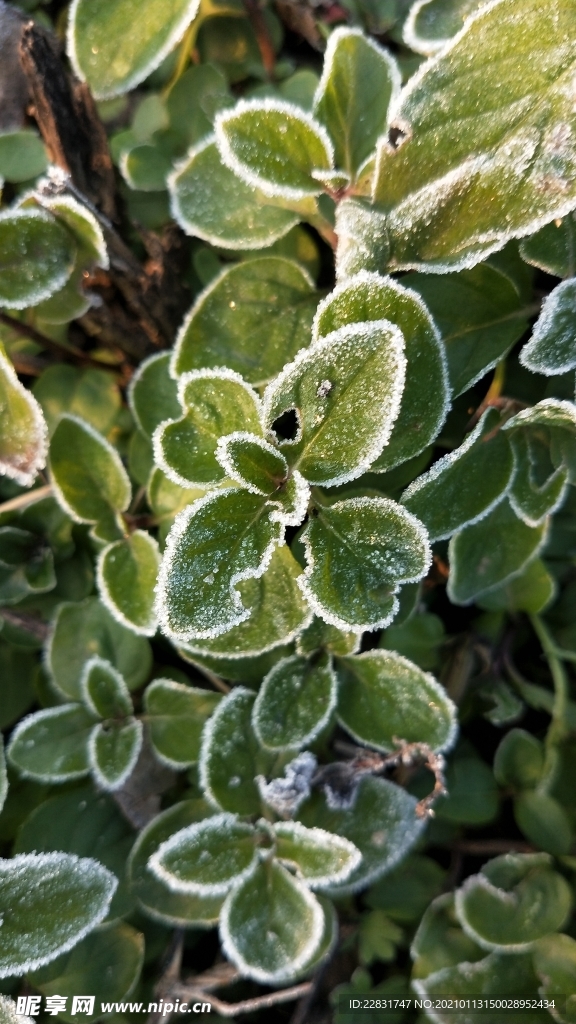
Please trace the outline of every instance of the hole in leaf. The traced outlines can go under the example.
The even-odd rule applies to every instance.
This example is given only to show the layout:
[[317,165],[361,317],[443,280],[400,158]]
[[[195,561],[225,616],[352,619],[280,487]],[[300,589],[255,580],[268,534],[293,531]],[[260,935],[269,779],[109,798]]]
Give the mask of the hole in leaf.
[[398,150],[404,142],[408,136],[408,132],[398,125],[391,125],[389,129],[388,136],[389,143],[393,150]]
[[299,428],[299,422],[296,410],[293,408],[281,414],[272,424],[272,429],[280,440],[292,441],[296,439]]

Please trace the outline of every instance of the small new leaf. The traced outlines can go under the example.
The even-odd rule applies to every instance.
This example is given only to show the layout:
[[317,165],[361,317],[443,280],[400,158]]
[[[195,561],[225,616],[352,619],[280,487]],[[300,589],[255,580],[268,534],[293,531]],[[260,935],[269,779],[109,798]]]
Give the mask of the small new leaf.
[[145,531],[136,530],[127,537],[109,544],[99,555],[97,565],[97,581],[101,599],[112,615],[123,625],[137,634],[145,636],[154,636],[158,624],[154,613],[155,589],[160,563],[160,555],[157,541]]
[[315,889],[345,882],[361,862],[362,856],[359,850],[349,840],[319,828],[307,828],[297,821],[277,822],[273,827],[276,842],[275,855],[279,860],[296,867],[298,874],[309,888]]
[[135,720],[127,722],[115,722],[102,723],[95,726],[90,736],[88,747],[90,766],[96,782],[100,788],[109,791],[118,790],[127,780],[135,767],[142,745],[143,733],[142,722]]
[[55,218],[35,209],[4,210],[0,216],[0,304],[13,309],[23,309],[47,299],[66,283],[73,269],[76,249],[72,236]]
[[123,677],[110,662],[98,656],[94,656],[85,664],[80,683],[80,688],[83,700],[89,711],[102,719],[110,719],[119,718],[131,715],[133,711],[132,700]]
[[540,314],[534,326],[531,339],[523,348],[519,358],[522,365],[535,373],[551,376],[568,372],[576,367],[576,332],[574,325],[576,314],[576,279],[570,278],[556,286],[544,300]]

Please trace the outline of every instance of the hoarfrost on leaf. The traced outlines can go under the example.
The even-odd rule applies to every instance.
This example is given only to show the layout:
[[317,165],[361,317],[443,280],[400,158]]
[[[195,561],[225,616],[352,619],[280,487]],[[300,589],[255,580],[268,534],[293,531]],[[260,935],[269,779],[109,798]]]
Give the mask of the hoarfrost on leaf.
[[273,827],[276,843],[275,857],[291,866],[295,866],[299,875],[309,888],[315,889],[345,882],[361,862],[362,856],[359,850],[349,840],[320,828],[307,828],[297,821],[277,822]]
[[186,827],[162,843],[150,859],[149,868],[157,878],[173,891],[207,896],[224,895],[239,881],[251,873],[258,859],[255,830],[251,825],[241,822],[234,814],[222,813]]
[[571,278],[560,283],[544,300],[540,314],[534,326],[532,337],[523,348],[519,357],[521,364],[531,371],[548,376],[564,373],[576,367],[576,279]]
[[264,802],[276,812],[280,817],[289,818],[295,815],[303,802],[311,795],[311,782],[317,766],[316,758],[312,753],[305,751],[297,756],[284,767],[284,778],[275,778],[268,782],[263,776],[257,776],[258,791]]

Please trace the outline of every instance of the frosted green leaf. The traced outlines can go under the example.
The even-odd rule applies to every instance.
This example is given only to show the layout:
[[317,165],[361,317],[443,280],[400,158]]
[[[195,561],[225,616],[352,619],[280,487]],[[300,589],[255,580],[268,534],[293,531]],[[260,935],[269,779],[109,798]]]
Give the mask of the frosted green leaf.
[[516,431],[516,428],[527,428],[530,432],[530,439],[533,446],[535,441],[542,440],[549,448],[549,457],[554,467],[558,468],[563,466],[567,471],[570,483],[576,481],[576,406],[571,402],[552,398],[544,400],[531,407],[523,410],[506,422],[504,429]]
[[216,117],[215,130],[219,151],[224,164],[246,183],[261,190],[268,196],[290,202],[320,194],[322,187],[312,176],[312,170],[329,170],[333,165],[333,146],[325,130],[311,115],[294,105],[277,99],[261,100],[239,100],[234,108],[220,112]]
[[155,635],[157,624],[154,609],[154,593],[160,562],[160,556],[157,541],[145,531],[137,530],[124,539],[113,542],[100,553],[97,565],[97,581],[101,599],[111,613],[122,625],[140,635],[151,636]]
[[430,470],[411,483],[402,496],[402,504],[423,522],[432,540],[439,540],[450,536],[458,529],[481,520],[500,502],[507,491],[514,475],[514,458],[508,438],[500,429],[500,417],[496,410],[487,409],[461,446],[435,462]]
[[305,546],[307,566],[299,584],[314,613],[341,630],[358,632],[386,627],[398,609],[396,594],[400,584],[419,580],[427,571],[431,557],[426,531],[416,518],[390,499],[379,497],[358,497],[317,508],[301,537]]
[[[445,999],[448,992],[453,999],[482,998],[509,998],[512,991],[515,999],[527,998],[539,1003],[538,979],[535,974],[531,956],[493,953],[474,963],[461,962],[434,972],[427,977],[413,982],[414,989],[419,997],[425,999]],[[486,1012],[463,1009],[448,1014],[438,1011],[437,1020],[453,1024],[479,1024],[487,1017]],[[520,1011],[525,1024],[547,1024],[548,1011],[536,1009]]]
[[392,651],[372,650],[356,656],[339,659],[337,663],[337,673],[339,681],[338,716],[340,723],[357,740],[384,752],[390,752],[396,748],[395,739],[423,743],[438,751],[450,748],[455,741],[457,729],[456,708],[442,687],[431,674],[424,672],[407,659]]
[[111,430],[122,406],[120,391],[112,373],[91,368],[83,370],[61,362],[48,367],[34,384],[33,391],[43,410],[50,433],[56,428],[61,414],[67,412],[74,414],[89,423],[105,437]]
[[0,733],[0,813],[5,801],[8,789],[8,782],[6,768],[6,763],[4,751],[4,743]]
[[[270,443],[246,431],[237,431],[220,438],[216,451],[216,457],[227,477],[242,485],[251,493],[271,497],[287,482],[288,472],[288,463],[282,454]],[[305,507],[304,511],[295,525],[299,524],[305,512]]]
[[199,143],[177,167],[168,180],[173,216],[186,233],[227,249],[259,249],[269,245],[281,238],[298,223],[298,215],[288,210],[269,205],[258,190],[247,184],[222,163],[214,137],[210,136]]
[[417,0],[412,7],[403,28],[403,38],[408,47],[418,53],[428,56],[433,55],[443,48],[446,43],[461,30],[466,18],[475,13],[490,0]]
[[120,160],[120,168],[125,181],[131,189],[147,192],[155,192],[164,190],[166,186],[166,179],[172,168],[171,160],[159,147],[151,143],[141,143],[124,152]]
[[464,528],[454,535],[449,545],[450,574],[448,585],[450,600],[456,604],[468,605],[487,592],[506,583],[523,572],[531,560],[536,557],[546,538],[546,523],[536,527],[530,527],[517,517],[508,500],[505,499],[480,521]]
[[353,631],[342,631],[326,622],[315,615],[312,620],[300,634],[296,642],[296,649],[298,654],[307,656],[323,650],[332,654],[341,655],[356,653],[359,648],[361,635]]
[[544,521],[547,515],[558,509],[563,503],[567,489],[567,470],[561,466],[556,470],[550,460],[549,447],[538,437],[536,432],[517,430],[510,433],[510,438],[515,460],[515,471],[509,496],[510,503],[518,516],[530,526],[536,526]]
[[55,495],[63,508],[75,522],[95,523],[101,520],[107,520],[114,511],[124,511],[130,502],[131,490],[129,479],[117,452],[108,441],[86,422],[75,416],[66,413],[61,418],[50,442],[50,469]]
[[0,939],[0,977],[19,975],[39,968],[73,947],[100,923],[107,914],[111,899],[117,887],[117,881],[110,871],[91,858],[79,858],[67,853],[24,854],[0,862],[0,911],[3,921]]
[[169,370],[171,354],[166,351],[152,355],[141,363],[132,378],[128,390],[128,398],[131,410],[139,428],[147,437],[151,438],[156,428],[164,421],[178,418],[181,414],[181,408],[177,395],[177,383],[170,375]]
[[190,825],[174,834],[162,844],[150,859],[149,868],[156,878],[174,892],[204,896],[224,896],[234,884],[251,872],[258,858],[254,826],[239,821],[234,814],[223,813]]
[[451,388],[454,397],[467,390],[499,362],[526,331],[530,310],[523,302],[515,285],[503,272],[486,263],[456,274],[412,274],[405,280],[424,300],[442,337],[445,347]]
[[519,357],[521,364],[531,371],[549,376],[564,373],[576,367],[576,332],[574,326],[576,314],[576,281],[572,278],[558,284],[544,300],[540,314],[534,326],[532,337],[522,350]]
[[520,244],[520,254],[525,261],[554,276],[565,278],[572,277],[576,272],[576,224],[573,214],[568,214],[566,217],[550,222],[529,238],[524,239]]
[[538,614],[551,604],[557,592],[557,585],[554,577],[550,574],[542,560],[537,558],[529,564],[522,574],[513,578],[502,587],[492,590],[477,600],[479,607],[488,610],[524,611],[532,614]]
[[179,514],[169,535],[159,575],[157,612],[161,628],[170,638],[180,641],[216,637],[247,619],[251,612],[244,604],[236,585],[242,580],[260,577],[267,568],[274,548],[281,543],[283,528],[273,521],[265,498],[242,490],[227,489],[198,500]]
[[45,663],[51,678],[59,691],[69,699],[81,700],[81,677],[86,661],[95,655],[110,661],[126,681],[129,690],[134,690],[148,678],[152,659],[148,641],[128,630],[115,620],[98,598],[91,597],[81,602],[66,602],[59,605],[52,626],[46,649]]
[[98,265],[104,269],[109,268],[109,260],[105,238],[101,224],[93,212],[84,204],[69,194],[53,195],[36,194],[34,199],[57,218],[60,224],[64,224],[75,240],[77,248],[76,265],[81,267]]
[[[392,124],[398,126],[404,138],[396,148],[381,141],[374,192],[375,201],[390,211],[388,222],[392,248],[391,269],[412,268],[428,263],[440,269],[472,266],[490,252],[499,249],[511,237],[531,234],[550,220],[566,215],[573,207],[576,194],[572,133],[573,109],[568,84],[574,75],[574,51],[568,40],[574,39],[574,10],[560,0],[552,0],[544,10],[537,0],[510,0],[503,5],[495,2],[480,9],[437,57],[427,63],[409,80],[392,112]],[[492,99],[500,97],[495,109]],[[518,74],[520,64],[526,72]]]
[[[372,471],[383,472],[416,455],[435,439],[443,424],[449,407],[449,393],[445,352],[436,328],[426,308],[417,295],[388,278],[366,272],[360,272],[337,287],[318,307],[314,322],[314,338],[322,337],[348,324],[387,319],[396,325],[402,332],[405,344],[406,376],[400,410],[390,438],[382,453],[372,467]],[[422,395],[425,391],[428,397],[423,409]]]
[[337,205],[335,227],[338,240],[336,255],[336,280],[343,280],[362,271],[378,272],[389,263],[390,252],[386,216],[361,197],[343,198]]
[[253,872],[230,892],[223,906],[220,921],[220,936],[224,953],[238,968],[243,975],[265,984],[281,984],[290,980],[303,968],[319,948],[324,932],[324,914],[319,903],[309,890],[280,865],[272,860],[257,865]]
[[266,749],[282,751],[301,748],[311,743],[327,725],[336,706],[337,690],[337,680],[329,657],[323,656],[318,660],[296,655],[281,659],[265,677],[256,699],[253,715],[253,727],[258,740]]
[[[138,982],[144,959],[144,935],[126,923],[120,922],[111,927],[102,928],[91,933],[69,953],[63,954],[49,965],[33,973],[32,984],[45,996],[59,995],[68,997],[69,1012],[59,1011],[59,1019],[75,1024],[79,1017],[70,1013],[72,999],[77,993],[89,991],[96,999],[95,1007],[100,1006],[102,1001],[113,999],[121,1000],[129,996]],[[96,1008],[94,1016],[99,1015]]]
[[497,781],[501,786],[510,787],[522,790],[535,788],[541,780],[544,768],[544,752],[542,743],[535,737],[523,729],[514,728],[507,733],[499,745],[494,760],[494,774]]
[[267,424],[271,426],[284,413],[294,409],[299,423],[296,439],[280,443],[281,450],[311,484],[337,485],[360,476],[378,457],[389,440],[399,412],[405,377],[406,360],[403,351],[404,346],[401,331],[386,320],[347,325],[319,340],[297,355],[268,387],[264,394],[264,413]]
[[260,578],[240,581],[238,587],[244,604],[250,611],[249,617],[223,635],[212,639],[191,641],[182,648],[193,660],[195,656],[208,655],[216,659],[239,660],[257,656],[291,642],[310,621],[311,613],[297,583],[301,569],[286,545],[274,550],[270,564]]
[[567,996],[565,1009],[560,1013],[556,1012],[556,1019],[563,1024],[573,1024],[576,1019],[576,940],[568,935],[556,934],[539,940],[532,951],[534,967],[542,986],[540,991],[545,998],[550,999]]
[[348,793],[342,795],[338,806],[336,793],[332,793],[333,807],[328,806],[322,797],[315,795],[304,805],[300,817],[305,825],[319,827],[349,840],[359,849],[363,860],[346,881],[329,889],[333,895],[353,893],[365,887],[388,871],[403,858],[418,839],[426,822],[416,814],[416,800],[403,789],[385,779],[365,776],[360,780],[355,798],[351,807]]
[[297,873],[311,889],[326,887],[346,881],[362,859],[359,850],[349,840],[318,828],[307,828],[297,821],[277,822],[273,828],[276,841],[275,856],[292,867],[296,867]]
[[128,722],[112,721],[95,726],[90,736],[88,751],[91,769],[98,787],[106,791],[118,790],[128,780],[135,766],[142,747],[143,729],[141,721],[133,720]]
[[223,900],[221,896],[202,897],[195,895],[172,892],[149,871],[148,862],[162,844],[175,833],[193,823],[209,817],[212,810],[201,800],[188,800],[177,804],[155,816],[139,835],[133,847],[128,862],[128,869],[132,889],[143,911],[154,920],[175,927],[213,927],[217,922]]
[[535,848],[559,857],[568,855],[572,847],[574,836],[568,811],[555,799],[547,793],[536,790],[530,790],[519,794],[514,801],[514,816],[517,826],[526,838]]
[[115,0],[112,6],[107,0],[74,0],[70,10],[67,43],[67,51],[75,72],[80,78],[87,81],[96,98],[101,99],[126,92],[142,82],[159,65],[175,46],[198,11],[198,0],[172,0],[168,7],[159,0]]
[[222,699],[220,694],[179,683],[169,679],[155,679],[147,688],[144,695],[145,720],[148,727],[151,742],[157,757],[169,766],[177,769],[190,766],[198,761],[203,727]]
[[9,308],[22,309],[36,304],[49,297],[65,284],[73,270],[76,248],[71,234],[52,217],[35,209],[5,210],[0,216],[0,304]]
[[41,408],[36,399],[19,381],[11,363],[0,345],[0,474],[15,480],[21,486],[28,487],[32,485],[39,470],[45,466],[47,454],[47,428]]
[[[454,911],[454,894],[450,892],[436,897],[427,907],[422,917],[410,948],[411,957],[414,962],[413,971],[413,979],[424,978],[438,970],[458,964],[463,961],[471,963],[485,957],[485,951],[472,941],[460,927]],[[391,887],[395,872],[382,883],[386,887]],[[415,860],[418,855],[409,859]]]
[[235,687],[220,704],[205,726],[200,761],[200,772],[201,784],[206,797],[216,808],[242,815],[258,814],[260,810],[260,800],[255,779],[259,770],[258,757],[259,747],[251,725],[251,719],[255,695],[244,687]]
[[172,86],[166,98],[166,108],[169,118],[171,133],[177,133],[178,139],[185,145],[196,144],[211,132],[213,117],[218,110],[233,103],[226,78],[221,69],[211,64],[202,63],[198,65],[191,64]]
[[132,714],[133,710],[132,700],[123,678],[110,662],[98,656],[94,656],[87,661],[83,670],[80,683],[80,689],[83,701],[90,712],[102,719],[109,719],[122,718]]
[[0,177],[14,183],[29,181],[45,171],[47,164],[47,158],[45,148],[39,136],[33,131],[23,129],[0,134]]
[[226,475],[215,455],[218,439],[237,430],[247,429],[261,435],[260,404],[255,391],[235,371],[215,368],[194,370],[186,373],[180,378],[178,392],[184,415],[178,419],[165,421],[158,426],[153,437],[155,461],[171,480],[183,487],[210,486],[223,481]]
[[379,136],[385,132],[390,102],[400,88],[400,74],[392,56],[359,30],[340,27],[331,33],[324,57],[323,73],[314,98],[314,115],[327,129],[334,144],[334,160],[336,167],[347,172],[352,179],[376,147]]
[[552,860],[548,854],[505,854],[486,863],[479,874],[470,876],[456,894],[456,912],[463,929],[484,949],[511,952],[524,952],[531,948],[534,941],[562,927],[571,909],[572,899],[570,887],[564,878],[551,868]]
[[250,383],[258,386],[268,383],[297,352],[309,344],[311,326],[318,299],[318,294],[308,273],[295,261],[271,255],[252,259],[226,269],[200,294],[183,324],[176,341],[171,370],[178,375],[193,369],[226,366],[240,374]]
[[68,704],[41,710],[23,719],[13,731],[7,751],[8,761],[25,777],[46,782],[61,783],[87,775],[90,769],[88,754],[89,737],[95,723],[95,716],[79,704]]

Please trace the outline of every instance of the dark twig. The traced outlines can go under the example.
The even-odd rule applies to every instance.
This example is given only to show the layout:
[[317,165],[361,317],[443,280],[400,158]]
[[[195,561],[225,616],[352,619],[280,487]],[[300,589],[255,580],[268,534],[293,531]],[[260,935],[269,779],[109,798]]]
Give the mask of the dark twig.
[[24,612],[6,608],[0,608],[0,616],[9,624],[19,629],[28,633],[39,641],[45,642],[49,634],[50,629],[49,625],[37,617]]
[[193,984],[182,983],[173,987],[170,992],[170,996],[188,1002],[194,1001],[209,1002],[213,1010],[226,1018],[232,1018],[298,999],[308,992],[311,987],[310,981],[298,985],[253,998],[234,1003],[224,1001],[211,993],[208,997],[205,990]]
[[269,81],[273,81],[276,58],[274,47],[262,8],[257,0],[243,0],[243,4],[246,11],[256,38],[257,44],[259,48],[263,66],[267,77]]
[[116,367],[102,361],[95,359],[74,346],[66,346],[58,343],[32,326],[22,322],[4,311],[0,311],[0,321],[22,336],[33,341],[52,353],[61,361],[67,356],[71,361],[87,366],[112,372],[118,372]]

